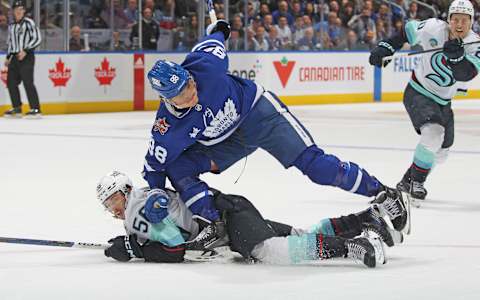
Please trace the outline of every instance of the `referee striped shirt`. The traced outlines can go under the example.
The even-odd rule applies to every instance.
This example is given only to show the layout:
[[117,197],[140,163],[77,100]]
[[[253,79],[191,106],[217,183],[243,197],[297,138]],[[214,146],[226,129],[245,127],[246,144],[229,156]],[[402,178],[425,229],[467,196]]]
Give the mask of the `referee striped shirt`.
[[25,17],[19,22],[16,22],[9,25],[8,30],[8,47],[7,58],[18,53],[22,51],[32,51],[40,44],[41,40],[41,35],[39,30],[32,19]]

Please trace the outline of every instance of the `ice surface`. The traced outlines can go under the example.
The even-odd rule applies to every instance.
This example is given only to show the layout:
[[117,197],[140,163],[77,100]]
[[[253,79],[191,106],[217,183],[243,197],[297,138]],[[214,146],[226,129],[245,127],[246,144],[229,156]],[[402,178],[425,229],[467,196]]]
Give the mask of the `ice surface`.
[[[237,262],[168,264],[118,263],[104,257],[101,251],[64,248],[0,244],[0,299],[296,299],[464,299],[480,299],[480,217],[480,200],[478,194],[480,158],[480,101],[456,101],[456,140],[448,161],[434,170],[426,186],[429,191],[429,200],[412,214],[413,230],[404,245],[387,249],[388,264],[372,270],[347,260],[327,261],[295,266],[249,265]],[[0,236],[92,242],[103,242],[123,232],[122,224],[105,213],[95,199],[95,188],[98,178],[114,168],[128,173],[137,184],[144,184],[140,174],[154,112],[46,116],[40,120],[16,120],[0,119],[0,188]],[[368,104],[295,107],[291,109],[326,151],[358,163],[387,184],[395,185],[411,162],[412,154],[418,138],[410,125],[408,117],[400,103]],[[242,160],[222,175],[209,175],[204,178],[213,186],[229,193],[240,193],[253,201],[265,217],[306,227],[325,217],[346,214],[366,208],[368,199],[333,188],[315,185],[294,169],[286,170],[264,151],[258,151],[246,160]],[[238,183],[234,183],[246,162],[246,168]]]

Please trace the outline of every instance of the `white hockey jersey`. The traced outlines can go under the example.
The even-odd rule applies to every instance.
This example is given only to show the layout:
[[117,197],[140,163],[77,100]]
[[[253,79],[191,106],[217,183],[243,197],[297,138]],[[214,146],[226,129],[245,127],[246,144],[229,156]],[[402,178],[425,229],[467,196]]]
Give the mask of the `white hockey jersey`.
[[133,189],[127,197],[127,205],[125,213],[125,219],[124,224],[127,234],[137,234],[138,240],[142,243],[147,240],[157,241],[171,247],[181,244],[198,234],[198,224],[192,220],[192,214],[181,200],[177,193],[167,190],[170,200],[168,206],[168,216],[158,224],[151,224],[145,217],[144,212],[144,208],[147,198],[148,187],[139,189]]
[[[465,94],[467,90],[468,82],[459,82],[454,79],[452,71],[446,62],[446,58],[441,49],[440,51],[422,54],[418,64],[413,72],[414,79],[410,80],[411,86],[418,92],[442,105],[448,104],[453,97],[458,93]],[[405,25],[405,30],[409,45],[420,45],[425,50],[441,47],[448,40],[449,34],[449,24],[439,19],[432,18],[421,22],[412,20]],[[480,73],[480,44],[465,45],[466,58],[475,65]],[[480,37],[471,30],[463,41],[467,43],[476,41],[480,41]]]

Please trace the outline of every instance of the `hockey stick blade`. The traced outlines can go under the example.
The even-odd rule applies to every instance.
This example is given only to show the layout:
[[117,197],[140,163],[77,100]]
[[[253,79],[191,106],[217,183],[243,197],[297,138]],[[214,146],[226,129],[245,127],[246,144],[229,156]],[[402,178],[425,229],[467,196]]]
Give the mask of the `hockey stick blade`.
[[98,249],[102,250],[111,246],[107,244],[91,243],[80,242],[64,241],[47,240],[35,239],[14,238],[6,237],[0,237],[0,243],[22,244],[25,245],[47,246],[60,247],[74,248],[91,249]]
[[411,199],[409,194],[404,192],[401,192],[403,201],[404,201],[407,212],[407,223],[405,227],[402,231],[408,235],[412,234],[411,233]]

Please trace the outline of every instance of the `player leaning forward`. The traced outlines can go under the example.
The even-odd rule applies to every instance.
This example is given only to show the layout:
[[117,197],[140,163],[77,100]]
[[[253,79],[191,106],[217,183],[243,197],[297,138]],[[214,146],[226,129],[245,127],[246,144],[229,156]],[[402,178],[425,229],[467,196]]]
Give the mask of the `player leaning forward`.
[[[358,213],[340,217],[324,219],[309,230],[294,228],[288,225],[264,219],[255,207],[244,197],[224,194],[211,188],[215,206],[224,219],[226,232],[229,237],[222,245],[228,245],[232,251],[237,252],[247,259],[264,262],[286,264],[313,260],[346,257],[362,262],[369,267],[374,267],[379,263],[385,263],[383,241],[389,246],[393,246],[394,242],[401,242],[402,236],[399,232],[393,231],[377,213],[376,205]],[[189,211],[184,202],[179,199],[179,194],[171,190],[151,189],[147,188],[137,189],[133,188],[131,180],[123,173],[115,171],[103,177],[97,185],[97,197],[107,210],[117,218],[124,220],[127,235],[117,237],[111,240],[112,246],[105,251],[105,255],[120,261],[127,261],[133,258],[142,258],[151,262],[180,262],[184,260],[185,250],[191,249],[191,245],[200,242],[205,242],[204,238],[209,236],[207,227],[202,229],[201,222]],[[153,201],[158,208],[155,222],[149,221],[144,214],[144,208],[147,202]]]
[[448,23],[438,19],[429,19],[421,22],[415,21],[409,21],[401,33],[386,40],[379,42],[378,46],[371,52],[370,61],[372,65],[382,66],[382,58],[391,55],[407,42],[411,45],[419,45],[425,50],[435,48],[443,44],[443,50],[435,52],[422,54],[421,59],[412,73],[412,77],[405,90],[403,102],[415,129],[420,135],[420,141],[415,150],[413,162],[396,188],[410,193],[414,198],[425,199],[427,192],[423,185],[428,175],[436,163],[440,163],[446,160],[448,152],[454,141],[454,119],[451,107],[451,100],[457,92],[466,92],[467,82],[473,79],[477,74],[480,67],[480,44],[463,45],[467,43],[480,41],[480,37],[471,30],[474,17],[474,8],[469,0],[455,0],[450,5],[448,15]]
[[[387,188],[365,170],[354,163],[339,160],[336,156],[327,154],[317,146],[308,132],[273,92],[266,90],[256,82],[229,74],[228,69],[228,57],[224,44],[230,34],[230,28],[227,22],[220,20],[207,28],[208,35],[192,49],[181,65],[160,59],[147,74],[152,87],[159,95],[162,100],[156,116],[156,121],[151,131],[152,137],[144,166],[144,177],[152,188],[164,188],[167,177],[193,213],[215,222],[220,218],[213,206],[212,196],[209,192],[207,184],[199,179],[199,175],[210,171],[220,173],[259,148],[264,149],[278,160],[286,168],[294,166],[314,182],[318,184],[335,186],[351,192],[367,196],[376,196],[377,201],[390,203],[388,213],[395,217],[393,221],[396,230],[402,230],[406,225],[407,213],[399,193],[395,190]],[[144,212],[148,219],[154,208],[147,205]]]

